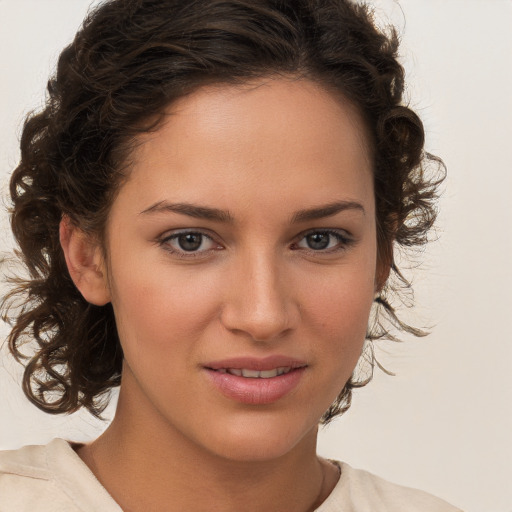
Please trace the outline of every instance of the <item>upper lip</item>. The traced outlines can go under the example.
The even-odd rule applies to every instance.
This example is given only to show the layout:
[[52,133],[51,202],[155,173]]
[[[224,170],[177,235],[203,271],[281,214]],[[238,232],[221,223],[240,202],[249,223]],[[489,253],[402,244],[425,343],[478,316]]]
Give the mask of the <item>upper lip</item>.
[[225,369],[243,369],[263,371],[270,370],[277,368],[284,367],[299,368],[307,366],[307,363],[301,360],[292,357],[281,355],[273,355],[262,358],[248,356],[236,357],[210,362],[203,365],[206,368],[214,370]]

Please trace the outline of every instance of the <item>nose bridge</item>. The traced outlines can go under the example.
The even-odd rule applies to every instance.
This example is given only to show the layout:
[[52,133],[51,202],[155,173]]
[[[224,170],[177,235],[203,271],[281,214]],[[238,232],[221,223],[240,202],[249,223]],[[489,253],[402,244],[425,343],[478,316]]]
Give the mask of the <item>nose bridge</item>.
[[288,330],[293,328],[296,322],[298,312],[292,296],[291,289],[285,285],[285,264],[278,255],[267,249],[254,250],[240,258],[233,270],[229,296],[224,306],[222,317],[225,327],[232,331],[246,332],[253,340],[265,341],[278,337]]

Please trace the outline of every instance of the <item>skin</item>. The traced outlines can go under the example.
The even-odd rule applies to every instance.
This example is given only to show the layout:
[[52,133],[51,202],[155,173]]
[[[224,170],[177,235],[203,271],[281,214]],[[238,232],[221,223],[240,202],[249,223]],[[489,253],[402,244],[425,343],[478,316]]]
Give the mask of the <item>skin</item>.
[[[85,298],[96,305],[112,302],[125,358],[118,409],[110,428],[96,441],[79,449],[78,453],[125,511],[191,511],[314,510],[328,495],[338,480],[338,469],[315,455],[318,420],[349,379],[361,352],[372,301],[386,271],[377,261],[374,197],[371,166],[364,125],[354,106],[310,81],[279,78],[241,86],[208,86],[176,102],[169,108],[166,122],[154,133],[142,135],[131,157],[129,176],[113,203],[107,227],[106,262],[101,248],[64,220],[61,226],[61,241],[72,277]],[[210,381],[203,366],[209,362],[238,356],[263,357],[279,354],[299,359],[307,365],[297,386],[282,398],[269,404],[247,404],[225,397]],[[164,206],[185,203],[218,210],[231,220],[196,217]],[[204,234],[198,251],[184,252],[176,235],[184,230]],[[344,202],[352,206],[337,212],[316,212],[318,218],[297,218],[297,212]],[[326,249],[311,248],[312,232],[329,241]]]

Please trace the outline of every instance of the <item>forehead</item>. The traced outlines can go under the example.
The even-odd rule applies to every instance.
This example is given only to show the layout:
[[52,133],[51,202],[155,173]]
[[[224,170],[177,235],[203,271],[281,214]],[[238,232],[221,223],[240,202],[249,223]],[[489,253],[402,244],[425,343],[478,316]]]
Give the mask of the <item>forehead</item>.
[[141,135],[132,156],[129,183],[134,182],[138,199],[150,201],[161,195],[161,200],[199,201],[203,203],[227,201],[222,207],[233,207],[234,196],[263,205],[268,200],[284,194],[299,201],[308,193],[312,202],[322,203],[338,200],[341,193],[345,199],[359,199],[373,194],[370,150],[364,124],[356,108],[345,99],[308,80],[269,79],[241,86],[219,85],[203,87],[173,103],[166,111],[164,121],[155,132]]

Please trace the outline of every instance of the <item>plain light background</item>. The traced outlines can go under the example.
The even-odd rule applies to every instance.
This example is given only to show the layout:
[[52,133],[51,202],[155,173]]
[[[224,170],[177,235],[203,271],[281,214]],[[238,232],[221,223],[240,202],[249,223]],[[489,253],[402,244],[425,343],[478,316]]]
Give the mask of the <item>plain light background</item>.
[[[512,48],[512,1],[504,0],[374,0],[380,18],[394,23],[402,34],[402,60],[408,73],[408,97],[427,127],[427,150],[443,157],[448,169],[438,228],[439,239],[420,255],[422,267],[412,270],[418,306],[412,318],[416,323],[434,326],[430,337],[398,344],[386,343],[377,352],[379,359],[397,375],[393,378],[378,372],[371,385],[355,393],[352,410],[320,433],[319,453],[371,471],[396,482],[430,491],[470,512],[512,512],[512,339],[510,328],[512,313]],[[18,141],[25,112],[42,104],[46,81],[63,46],[70,41],[87,10],[91,0],[0,0],[0,191],[5,205],[8,176],[18,160]],[[56,435],[79,441],[95,438],[105,426],[84,412],[70,417],[50,417],[29,404],[19,389],[20,371],[3,350],[0,360],[0,449],[16,448],[24,444],[45,443]],[[6,209],[0,212],[0,255],[11,248]],[[7,326],[0,325],[1,340],[8,334]]]

